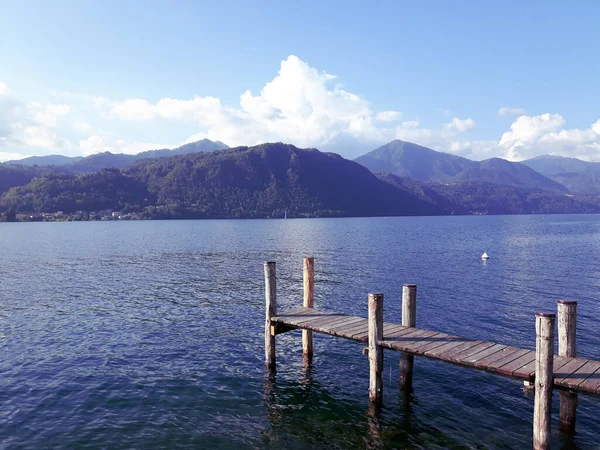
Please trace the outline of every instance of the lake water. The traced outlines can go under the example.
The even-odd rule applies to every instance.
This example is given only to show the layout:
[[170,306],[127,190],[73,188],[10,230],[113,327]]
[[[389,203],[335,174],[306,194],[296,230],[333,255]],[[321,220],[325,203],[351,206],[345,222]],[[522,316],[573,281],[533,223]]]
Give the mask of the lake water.
[[[533,399],[523,395],[518,381],[419,358],[415,362],[414,396],[410,400],[398,395],[398,353],[385,352],[384,407],[380,417],[370,415],[368,403],[368,359],[361,354],[362,344],[315,334],[314,367],[303,369],[300,331],[277,336],[278,370],[274,379],[265,376],[263,343],[264,309],[263,261],[277,261],[279,310],[302,304],[302,257],[315,255],[315,307],[366,316],[368,292],[385,292],[385,321],[400,321],[401,284],[418,283],[418,323],[419,327],[534,349],[536,311],[556,311],[556,300],[566,298],[579,300],[578,351],[581,356],[600,360],[600,216],[584,216],[514,216],[224,221],[180,221],[0,224],[0,448],[266,448],[270,449],[343,448],[523,448],[531,447]],[[600,437],[600,398],[580,396],[576,437],[572,443],[558,432],[558,394],[554,395],[553,438],[555,448],[597,448]],[[484,250],[492,257],[486,264],[479,259]]]

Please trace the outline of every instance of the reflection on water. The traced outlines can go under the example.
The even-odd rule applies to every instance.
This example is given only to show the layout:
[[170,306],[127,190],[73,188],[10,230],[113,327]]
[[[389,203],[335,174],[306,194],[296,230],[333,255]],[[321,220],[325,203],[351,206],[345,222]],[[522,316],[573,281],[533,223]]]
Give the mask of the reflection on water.
[[[265,376],[263,345],[264,303],[263,260],[277,260],[278,305],[281,310],[302,304],[302,257],[315,255],[315,306],[365,317],[368,292],[385,292],[385,320],[399,321],[402,283],[419,284],[417,324],[421,327],[528,348],[534,345],[534,315],[537,310],[554,310],[556,299],[571,298],[579,300],[578,349],[583,357],[600,359],[600,334],[597,329],[599,274],[600,221],[597,216],[527,216],[519,217],[455,217],[301,220],[1,224],[0,229],[0,301],[0,436],[4,448],[59,447],[126,448],[526,448],[531,445],[532,400],[522,394],[520,382],[424,359],[415,359],[414,395],[405,398],[398,390],[398,354],[385,353],[384,406],[380,412],[368,409],[368,361],[358,343],[316,335],[314,360],[308,366],[303,358],[299,331],[277,336],[278,370],[274,378]],[[558,430],[558,399],[555,395],[553,434],[555,447],[592,448],[599,440],[600,399],[580,397],[577,434],[571,444]],[[484,251],[492,257],[484,265],[480,257]]]

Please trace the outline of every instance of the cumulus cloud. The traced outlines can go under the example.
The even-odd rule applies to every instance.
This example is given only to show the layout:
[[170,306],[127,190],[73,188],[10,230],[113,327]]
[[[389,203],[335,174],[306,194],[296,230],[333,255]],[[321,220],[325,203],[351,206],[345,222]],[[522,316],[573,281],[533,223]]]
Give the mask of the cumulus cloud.
[[524,159],[527,155],[526,154],[537,142],[543,136],[547,133],[554,132],[560,130],[565,123],[564,118],[558,114],[551,114],[547,113],[539,116],[520,116],[511,124],[510,131],[504,133],[499,141],[499,145],[503,150],[507,159],[514,160]]
[[73,129],[79,132],[84,133],[91,133],[93,129],[93,127],[88,123],[84,121],[78,121],[74,123],[73,124]]
[[506,107],[502,107],[498,110],[498,114],[501,116],[521,116],[527,114],[527,112],[525,109],[519,108]]
[[195,97],[190,100],[183,100],[168,98],[160,99],[156,104],[152,104],[143,99],[132,99],[114,103],[107,116],[125,120],[138,121],[148,121],[158,119],[169,119],[192,122],[197,122],[201,124],[206,123],[212,114],[218,113],[221,108],[220,100],[212,97]]
[[454,130],[460,132],[464,132],[472,130],[475,126],[475,121],[470,118],[465,119],[461,119],[457,117],[454,117],[451,122],[446,124],[445,128],[449,130]]
[[[224,142],[230,145],[253,145],[265,142],[283,141],[302,147],[314,147],[353,158],[393,139],[411,141],[437,150],[477,159],[500,156],[513,160],[519,160],[547,153],[600,161],[600,120],[582,128],[565,128],[566,120],[559,114],[528,115],[524,109],[504,106],[497,111],[500,116],[516,116],[506,132],[485,138],[468,132],[477,128],[474,118],[451,117],[449,110],[437,110],[448,117],[435,123],[406,118],[396,109],[378,110],[366,99],[344,87],[337,77],[314,68],[293,54],[281,62],[277,74],[258,91],[243,91],[235,105],[224,105],[219,98],[194,96],[186,99],[164,97],[155,102],[140,98],[112,99],[86,94],[53,92],[57,100],[50,103],[17,100],[6,84],[0,82],[0,148],[7,152],[27,153],[31,150],[73,150],[85,155],[101,152],[130,153],[159,148],[170,148],[178,146],[148,142],[143,130],[175,125],[180,135],[173,138],[160,138],[175,143],[190,142],[205,138]],[[137,127],[129,127],[130,122],[139,123]],[[120,135],[118,130],[126,130],[127,135]],[[70,133],[74,143],[65,138]]]
[[29,157],[31,155],[19,153],[9,152],[0,152],[0,162],[10,161],[13,160],[17,160]]
[[109,136],[93,135],[86,139],[79,141],[79,151],[85,156],[105,152],[132,154],[136,154],[144,151],[162,149],[175,147],[175,145],[154,143],[137,142],[129,143],[119,139],[115,139]]
[[403,121],[401,124],[401,128],[411,128],[411,129],[419,127],[420,123],[418,119],[414,119],[416,120]]
[[69,113],[70,107],[65,104],[42,104],[38,102],[24,102],[12,96],[6,84],[0,82],[0,147],[5,148],[31,148],[61,150],[70,148],[69,142],[58,135],[56,129],[62,117]]
[[510,131],[504,133],[499,142],[499,147],[505,157],[510,160],[522,160],[548,153],[564,156],[569,156],[594,161],[600,160],[600,119],[585,129],[568,129],[564,128],[566,121],[561,115],[547,113],[537,116],[522,116],[517,118],[511,126]]
[[256,94],[248,90],[241,95],[238,108],[222,106],[219,99],[211,97],[195,97],[190,100],[164,98],[153,104],[141,99],[113,103],[108,115],[112,117],[127,120],[146,121],[160,118],[193,122],[206,130],[201,135],[213,140],[220,140],[231,145],[252,145],[268,141],[284,141],[307,147],[332,148],[340,142],[348,142],[348,137],[352,137],[357,143],[372,143],[385,139],[385,131],[375,125],[374,121],[391,122],[401,117],[398,111],[382,111],[376,114],[365,99],[344,89],[336,80],[336,76],[317,70],[293,55],[281,62],[279,73]]
[[402,117],[402,113],[397,111],[393,111],[389,110],[391,111],[384,111],[380,112],[377,114],[377,118],[379,121],[386,122],[393,122],[398,120]]

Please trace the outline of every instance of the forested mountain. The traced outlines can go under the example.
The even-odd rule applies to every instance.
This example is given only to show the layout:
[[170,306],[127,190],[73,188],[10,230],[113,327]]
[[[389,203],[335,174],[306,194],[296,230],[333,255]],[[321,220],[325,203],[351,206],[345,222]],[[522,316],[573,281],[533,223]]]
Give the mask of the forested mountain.
[[[375,175],[364,166],[335,154],[278,143],[202,152],[203,144],[210,145],[210,141],[180,148],[182,155],[125,160],[132,155],[97,154],[67,166],[39,167],[0,164],[0,212],[33,214],[61,212],[83,216],[99,212],[102,217],[112,217],[111,211],[128,214],[135,218],[252,218],[293,217],[393,216],[398,215],[576,213],[600,212],[600,197],[596,195],[569,193],[565,187],[524,165],[497,158],[476,162],[399,141],[384,146],[378,155],[386,154],[400,172],[411,176],[400,176],[388,172]],[[85,162],[92,171],[65,169]],[[559,161],[566,170],[583,161]],[[107,160],[123,167],[106,169]],[[595,166],[584,164],[585,173],[592,173]],[[156,151],[144,155],[171,155]],[[383,159],[379,159],[380,167],[388,167]],[[429,178],[442,178],[442,182],[430,181]]]
[[479,162],[437,151],[411,143],[395,140],[354,160],[375,172],[388,172],[401,177],[407,177],[415,180],[448,183],[471,180],[476,181],[483,181],[498,184],[546,189],[567,192],[566,188],[560,184],[519,163],[513,162],[498,158],[493,158]]
[[600,194],[600,163],[596,162],[588,162],[575,158],[571,158],[549,155],[543,155],[535,158],[523,161],[523,164],[568,188],[571,192],[593,194]]
[[25,185],[35,178],[38,177],[60,172],[61,171],[53,168],[39,167],[13,166],[6,164],[0,164],[0,195],[12,187]]
[[134,155],[128,154],[114,154],[110,152],[105,152],[91,155],[87,157],[69,157],[58,155],[31,157],[20,160],[9,161],[5,163],[11,165],[32,166],[36,165],[41,166],[61,166],[62,169],[74,172],[87,173],[97,172],[105,168],[116,168],[120,169],[128,166],[139,160],[149,158],[159,158],[199,152],[209,152],[215,150],[228,148],[227,145],[219,141],[214,142],[208,139],[204,139],[199,141],[187,144],[174,149],[166,149],[145,151]]
[[484,181],[488,183],[511,186],[515,186],[544,189],[565,192],[569,191],[563,185],[540,174],[534,170],[520,163],[512,162],[499,158],[492,158],[479,162],[475,162],[476,166],[468,168],[461,172],[455,177],[454,181]]
[[412,143],[399,140],[394,140],[354,160],[374,172],[389,172],[401,177],[406,177],[422,181],[435,181],[444,182],[454,180],[457,175],[466,169],[477,166],[476,162],[457,156],[440,152]]
[[491,182],[470,180],[452,183],[442,183],[424,182],[401,177],[388,173],[377,173],[379,178],[398,187],[404,188],[426,200],[437,204],[453,214],[552,214],[575,213],[600,213],[600,200],[597,196],[575,195],[540,189],[519,186],[501,185]]
[[94,174],[65,174],[44,176],[25,186],[11,189],[0,198],[0,208],[29,213],[60,210],[66,213],[104,209],[139,211],[149,207],[157,207],[159,211],[156,215],[168,217],[250,217],[282,217],[286,210],[289,217],[415,215],[443,214],[443,209],[403,189],[380,180],[363,166],[331,153],[323,153],[314,149],[299,149],[291,145],[278,143],[204,153],[195,153],[180,156],[142,160],[123,170],[107,170]]
[[47,155],[45,156],[33,156],[17,160],[8,161],[4,163],[10,165],[29,166],[27,167],[36,166],[54,166],[69,165],[84,159],[84,156],[70,157],[62,155]]

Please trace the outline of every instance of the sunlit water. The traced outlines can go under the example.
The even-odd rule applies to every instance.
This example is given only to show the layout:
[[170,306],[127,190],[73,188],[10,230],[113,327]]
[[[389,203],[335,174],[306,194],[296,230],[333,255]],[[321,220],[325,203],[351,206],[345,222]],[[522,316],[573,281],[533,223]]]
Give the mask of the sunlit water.
[[[313,368],[303,369],[299,331],[277,336],[278,372],[272,380],[265,376],[263,347],[264,301],[263,261],[277,261],[279,310],[302,305],[302,256],[316,256],[316,307],[365,316],[368,292],[385,292],[385,320],[399,322],[401,284],[418,283],[418,325],[424,328],[533,349],[535,311],[555,311],[557,298],[579,300],[578,347],[581,356],[600,359],[600,259],[600,216],[517,216],[237,221],[184,221],[0,224],[0,439],[2,448],[381,448],[528,448],[531,444],[533,399],[523,395],[520,382],[429,360],[416,359],[413,399],[402,398],[398,392],[398,353],[385,353],[384,409],[378,418],[368,412],[368,362],[359,343],[316,335]],[[558,394],[554,396],[553,445],[593,449],[600,440],[600,398],[580,397],[576,440],[570,443],[558,431]],[[484,250],[492,257],[486,264],[479,259]]]

